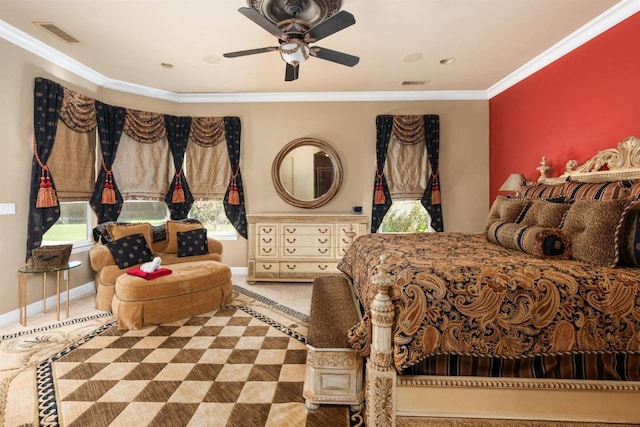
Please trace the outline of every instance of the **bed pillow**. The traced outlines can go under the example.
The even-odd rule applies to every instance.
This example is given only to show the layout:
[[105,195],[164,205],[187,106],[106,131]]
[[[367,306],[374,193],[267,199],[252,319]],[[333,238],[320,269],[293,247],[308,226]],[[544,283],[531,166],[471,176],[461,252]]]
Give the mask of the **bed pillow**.
[[166,227],[167,245],[164,252],[168,254],[176,254],[178,251],[178,238],[177,233],[182,232],[199,229],[203,229],[203,225],[198,222],[187,222],[170,220],[166,222]]
[[485,233],[490,225],[498,221],[514,223],[518,220],[520,215],[528,205],[529,201],[524,199],[516,198],[509,198],[502,196],[498,196],[492,206],[485,224]]
[[624,223],[624,225],[620,239],[620,263],[626,265],[631,266],[640,267],[640,203],[634,202],[630,207]]
[[549,228],[534,226],[525,226],[516,223],[496,222],[489,227],[487,235],[487,239],[491,242],[508,248],[518,250],[542,258],[569,259],[571,254],[571,249],[570,238],[561,230],[557,228]]
[[558,197],[563,195],[564,183],[556,184],[540,184],[537,183],[533,184],[526,184],[522,186],[518,194],[522,198],[532,199],[541,198],[545,198],[545,199]]
[[148,245],[150,248],[153,240],[152,235],[151,225],[148,223],[113,223],[108,226],[108,231],[112,241],[114,241],[126,236],[133,235],[139,233],[143,235]]
[[631,197],[631,186],[630,181],[620,181],[600,183],[586,183],[567,181],[564,185],[563,193],[567,200],[579,200],[583,199],[594,200],[611,200]]
[[568,211],[563,224],[562,229],[570,238],[572,245],[572,255],[574,259],[584,261],[598,266],[615,267],[619,260],[620,238],[625,219],[630,207],[630,198],[611,200],[577,200],[573,203]]
[[561,226],[564,216],[571,206],[568,204],[560,203],[544,200],[532,200],[523,217],[519,222],[521,225],[528,226],[537,226],[545,228],[557,228]]
[[208,249],[207,230],[202,228],[181,232],[177,232],[177,241],[178,245],[177,254],[178,257],[183,257],[207,254],[209,253]]
[[141,263],[148,262],[153,260],[153,254],[147,243],[146,237],[141,233],[128,235],[112,241],[105,244],[110,251],[116,263],[120,269],[128,268]]

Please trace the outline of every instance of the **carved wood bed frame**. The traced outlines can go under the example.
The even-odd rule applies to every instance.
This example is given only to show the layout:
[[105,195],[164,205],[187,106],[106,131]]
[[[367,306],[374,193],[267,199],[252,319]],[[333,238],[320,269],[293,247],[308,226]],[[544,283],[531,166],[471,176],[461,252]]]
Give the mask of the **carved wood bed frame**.
[[[398,375],[393,365],[392,338],[392,327],[394,320],[394,310],[389,293],[394,280],[389,276],[386,256],[382,255],[378,271],[372,280],[378,291],[371,305],[372,327],[371,352],[366,365],[366,424],[370,426],[396,426],[396,416],[412,416],[513,419],[623,423],[640,423],[640,381],[604,381],[434,376],[410,376]],[[602,182],[629,179],[640,179],[640,138],[628,137],[618,144],[617,148],[601,151],[580,167],[575,160],[567,162],[566,170],[560,177],[548,178],[545,173],[550,169],[544,157],[538,169],[541,173],[539,183],[562,183],[569,177],[575,181],[590,182]],[[604,165],[608,169],[600,170]]]

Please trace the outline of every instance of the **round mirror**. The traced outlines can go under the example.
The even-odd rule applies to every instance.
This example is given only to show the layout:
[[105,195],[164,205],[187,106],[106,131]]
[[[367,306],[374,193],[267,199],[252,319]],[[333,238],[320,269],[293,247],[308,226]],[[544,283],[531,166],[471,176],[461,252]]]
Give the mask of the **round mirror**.
[[342,182],[342,167],[337,152],[329,145],[323,141],[311,138],[301,138],[290,142],[277,154],[272,166],[272,179],[276,190],[280,197],[292,206],[304,208],[317,208],[329,202],[339,189]]

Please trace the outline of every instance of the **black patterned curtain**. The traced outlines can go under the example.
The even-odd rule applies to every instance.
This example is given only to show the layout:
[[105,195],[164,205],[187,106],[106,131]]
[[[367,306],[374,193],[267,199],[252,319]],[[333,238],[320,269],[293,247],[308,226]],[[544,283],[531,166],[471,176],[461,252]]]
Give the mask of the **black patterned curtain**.
[[372,211],[371,232],[376,233],[392,203],[391,195],[389,191],[384,173],[384,168],[393,122],[393,115],[380,115],[376,117],[376,128],[377,132],[376,141],[376,162],[377,160]]
[[225,133],[228,152],[231,168],[231,174],[230,182],[223,201],[227,217],[239,234],[247,239],[247,231],[246,214],[244,202],[244,196],[242,180],[240,170],[240,145],[241,125],[239,117],[224,117]]
[[177,220],[186,218],[193,204],[194,200],[192,195],[182,169],[191,126],[191,117],[180,117],[165,115],[165,120],[168,143],[171,151],[176,172],[170,186],[166,196],[165,201],[170,211],[172,220]]
[[98,219],[98,223],[117,220],[122,208],[123,200],[112,174],[112,166],[115,159],[120,139],[123,131],[125,115],[126,110],[123,108],[109,105],[96,101],[97,119],[101,154],[102,158],[100,170],[90,204],[96,214]]
[[55,185],[46,165],[52,150],[56,134],[58,121],[63,100],[64,91],[62,86],[52,81],[41,78],[36,78],[34,88],[34,136],[33,142],[34,156],[32,162],[27,239],[26,260],[30,259],[32,250],[41,246],[42,236],[60,218],[60,208],[55,195]]
[[443,224],[441,200],[439,173],[439,115],[424,115],[425,129],[425,142],[429,161],[431,169],[431,175],[421,201],[421,203],[430,215],[432,228],[436,231],[441,232],[444,230]]

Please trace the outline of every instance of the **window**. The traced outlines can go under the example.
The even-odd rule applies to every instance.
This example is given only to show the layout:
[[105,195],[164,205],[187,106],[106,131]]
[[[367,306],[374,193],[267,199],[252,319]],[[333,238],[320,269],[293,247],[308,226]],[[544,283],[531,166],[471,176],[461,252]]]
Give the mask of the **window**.
[[43,244],[70,243],[88,241],[91,230],[91,210],[88,202],[60,202],[60,208],[61,214],[58,220],[43,236]]
[[433,231],[430,222],[430,216],[424,208],[419,200],[405,200],[401,201],[393,201],[391,207],[385,216],[378,231],[391,233],[404,232],[429,232]]
[[118,218],[118,222],[147,222],[153,225],[160,225],[164,223],[169,216],[167,207],[165,201],[150,201],[130,200],[124,202],[121,212]]
[[188,216],[191,218],[198,219],[205,227],[209,234],[217,238],[228,239],[234,239],[237,237],[236,232],[233,226],[229,221],[225,213],[223,202],[220,200],[205,200],[203,201],[195,201]]

